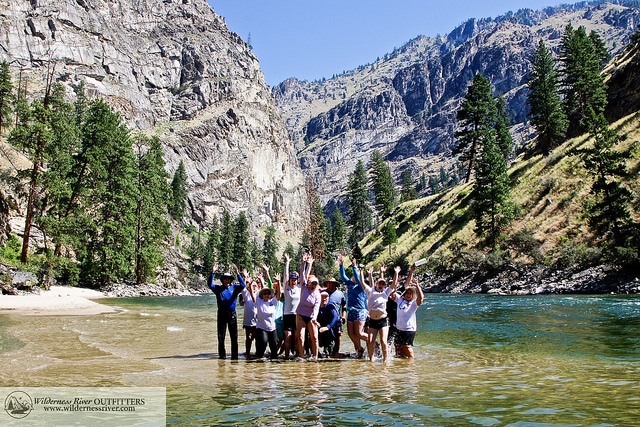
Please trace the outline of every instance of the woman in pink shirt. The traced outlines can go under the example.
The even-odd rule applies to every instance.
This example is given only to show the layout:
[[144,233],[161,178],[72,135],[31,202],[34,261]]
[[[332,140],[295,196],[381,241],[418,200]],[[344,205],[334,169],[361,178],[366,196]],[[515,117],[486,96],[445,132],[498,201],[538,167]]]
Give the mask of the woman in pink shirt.
[[306,332],[309,332],[311,355],[310,360],[317,361],[318,353],[318,324],[316,320],[319,310],[321,298],[319,287],[319,281],[317,277],[309,274],[312,264],[314,260],[311,254],[304,254],[300,278],[301,283],[300,298],[296,312],[296,338],[298,355],[300,359],[304,354]]

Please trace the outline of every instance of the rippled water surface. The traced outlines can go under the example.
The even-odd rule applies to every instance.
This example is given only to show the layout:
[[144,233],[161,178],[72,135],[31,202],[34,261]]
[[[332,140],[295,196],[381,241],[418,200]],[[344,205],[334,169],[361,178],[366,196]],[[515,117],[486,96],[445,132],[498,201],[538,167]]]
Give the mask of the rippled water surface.
[[[308,362],[219,361],[215,353],[215,298],[211,295],[197,297],[110,299],[102,302],[119,307],[118,313],[93,316],[0,316],[0,386],[166,386],[168,425],[403,426],[634,426],[640,423],[640,298],[624,296],[559,296],[507,297],[480,295],[428,295],[419,312],[414,361],[394,359],[387,363],[349,359]],[[354,351],[345,333],[342,350]]]

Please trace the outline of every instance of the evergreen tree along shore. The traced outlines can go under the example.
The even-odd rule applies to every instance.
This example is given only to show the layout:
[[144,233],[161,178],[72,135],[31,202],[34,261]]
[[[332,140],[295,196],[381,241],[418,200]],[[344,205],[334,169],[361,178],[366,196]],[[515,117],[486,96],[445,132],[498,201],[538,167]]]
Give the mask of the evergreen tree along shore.
[[[264,228],[259,239],[249,234],[250,226],[244,212],[225,211],[209,224],[193,225],[186,216],[188,185],[183,163],[170,175],[165,169],[160,140],[128,130],[119,115],[100,99],[88,99],[81,85],[70,104],[51,74],[44,97],[27,102],[20,82],[12,82],[5,62],[0,68],[0,137],[27,157],[31,166],[10,177],[9,186],[24,194],[26,209],[24,239],[12,234],[1,248],[0,263],[37,272],[42,287],[54,283],[100,287],[121,283],[142,284],[154,282],[168,247],[175,248],[189,260],[190,275],[184,280],[197,285],[215,260],[228,271],[234,263],[251,271],[265,264],[279,272],[286,251],[295,266],[303,252],[309,248],[317,259],[316,274],[337,276],[336,254],[344,254],[367,264],[407,265],[420,258],[428,258],[422,273],[424,290],[438,292],[544,293],[549,292],[639,292],[640,285],[634,275],[640,269],[639,112],[630,112],[626,119],[610,124],[605,120],[606,88],[602,71],[609,58],[597,33],[567,25],[557,58],[541,41],[532,56],[529,84],[530,125],[536,130],[536,138],[515,148],[508,131],[510,124],[503,97],[483,74],[475,74],[457,114],[458,169],[416,179],[408,172],[394,178],[381,152],[373,150],[369,165],[359,161],[344,187],[344,204],[326,213],[311,183],[307,183],[309,212],[308,224],[296,245],[280,240],[274,227]],[[32,246],[30,235],[33,226],[44,235],[44,245]],[[633,50],[640,37],[632,37]],[[427,190],[430,196],[417,198]]]

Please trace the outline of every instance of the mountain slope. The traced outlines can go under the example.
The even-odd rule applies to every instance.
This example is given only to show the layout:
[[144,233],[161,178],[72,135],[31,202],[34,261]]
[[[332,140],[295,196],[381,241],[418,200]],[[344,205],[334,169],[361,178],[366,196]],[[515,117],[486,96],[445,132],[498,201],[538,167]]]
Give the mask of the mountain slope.
[[298,151],[301,166],[316,182],[323,203],[336,202],[358,160],[368,161],[373,150],[378,149],[385,155],[396,177],[405,169],[409,169],[416,180],[420,173],[437,176],[442,166],[452,175],[456,166],[449,152],[455,143],[456,112],[471,80],[477,72],[482,72],[493,83],[496,93],[505,93],[514,125],[512,132],[518,144],[530,139],[532,131],[526,124],[526,83],[530,56],[541,37],[552,48],[556,49],[567,23],[598,31],[612,52],[618,52],[640,21],[639,8],[607,3],[580,4],[550,8],[541,11],[523,10],[494,19],[471,19],[445,36],[436,38],[418,37],[380,60],[325,81],[308,82],[290,79],[273,88],[273,93],[285,119],[287,128]]
[[273,225],[284,234],[296,236],[303,226],[306,203],[303,177],[282,120],[261,72],[257,58],[241,38],[228,30],[223,19],[215,14],[205,0],[30,0],[0,0],[0,60],[7,60],[17,83],[19,77],[26,83],[29,98],[42,93],[47,71],[52,69],[55,78],[64,83],[71,99],[78,82],[84,81],[89,95],[105,99],[113,108],[121,113],[131,128],[159,136],[162,142],[168,171],[173,174],[181,160],[185,163],[189,184],[188,200],[191,220],[205,230],[212,217],[226,208],[234,214],[241,210],[245,210],[256,235],[259,227]]
[[[439,194],[404,203],[387,220],[397,223],[398,242],[390,249],[382,244],[383,222],[361,242],[364,257],[376,265],[383,262],[401,264],[427,257],[430,274],[426,287],[435,291],[488,292],[493,286],[507,292],[555,292],[562,291],[579,292],[624,291],[617,281],[607,284],[607,272],[602,270],[597,274],[587,271],[576,275],[575,271],[601,261],[602,239],[591,230],[585,217],[585,206],[592,199],[591,188],[594,179],[585,168],[580,151],[594,143],[591,139],[583,136],[568,141],[555,149],[548,156],[518,157],[509,171],[512,184],[512,199],[519,208],[519,214],[505,231],[500,241],[501,252],[487,254],[474,231],[475,224],[468,209],[474,204],[471,195],[473,183],[463,184]],[[623,118],[612,125],[624,139],[615,149],[628,154],[627,167],[630,173],[623,185],[635,193],[640,186],[640,146],[640,111]],[[640,210],[636,205],[634,222],[640,223]],[[640,292],[636,278],[633,292]],[[545,282],[550,285],[537,290]],[[501,289],[508,284],[512,289]]]

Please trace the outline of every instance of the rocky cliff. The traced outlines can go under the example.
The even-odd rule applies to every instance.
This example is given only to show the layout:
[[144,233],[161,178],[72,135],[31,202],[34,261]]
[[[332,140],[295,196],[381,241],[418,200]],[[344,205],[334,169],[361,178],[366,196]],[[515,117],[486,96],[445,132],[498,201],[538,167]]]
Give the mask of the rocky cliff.
[[260,226],[274,225],[280,232],[295,236],[302,227],[306,201],[303,178],[290,140],[254,53],[240,37],[228,30],[222,17],[217,16],[205,0],[0,0],[0,60],[7,60],[16,79],[26,80],[29,97],[41,94],[47,70],[54,70],[54,77],[66,85],[70,94],[79,81],[84,81],[89,95],[103,98],[122,115],[131,127],[159,137],[163,143],[168,172],[173,173],[181,160],[185,163],[189,181],[189,206],[191,219],[205,230],[209,220],[225,208],[233,212],[245,210],[255,234]]
[[557,48],[566,25],[570,23],[575,27],[582,25],[599,33],[613,54],[619,51],[640,22],[640,10],[637,6],[599,2],[590,2],[535,11],[525,9],[493,19],[470,19],[447,35],[433,38],[420,36],[381,59],[327,80],[311,82],[289,79],[272,89],[285,118],[288,130],[298,150],[302,167],[317,183],[321,199],[325,204],[337,200],[358,160],[369,161],[372,150],[378,149],[385,155],[396,176],[404,169],[411,170],[415,180],[422,174],[438,176],[442,167],[450,174],[456,173],[450,149],[455,146],[456,112],[471,80],[477,72],[482,72],[492,83],[496,93],[504,94],[510,109],[514,140],[520,144],[530,139],[532,130],[527,125],[526,84],[530,58],[539,40],[543,39],[552,50]]
[[631,37],[632,42],[627,45],[623,51],[612,60],[605,71],[607,80],[606,81],[608,88],[608,101],[605,115],[610,122],[616,121],[632,112],[640,112],[640,27],[637,32]]

